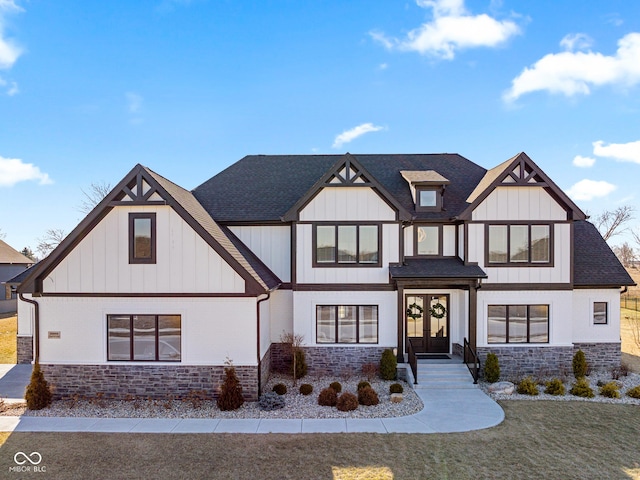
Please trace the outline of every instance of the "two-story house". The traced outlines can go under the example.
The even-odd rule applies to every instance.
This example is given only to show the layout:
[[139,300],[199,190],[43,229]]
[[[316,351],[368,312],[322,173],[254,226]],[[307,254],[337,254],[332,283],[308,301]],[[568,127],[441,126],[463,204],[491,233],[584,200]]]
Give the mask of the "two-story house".
[[285,354],[281,339],[284,332],[302,335],[310,371],[357,372],[364,363],[377,363],[384,348],[394,348],[401,363],[411,354],[461,354],[466,345],[483,357],[495,351],[506,375],[569,371],[573,354],[580,347],[594,368],[620,365],[619,301],[621,288],[634,283],[586,216],[526,154],[521,153],[489,171],[456,154],[247,156],[190,192],[138,164],[48,257],[33,269],[19,289],[19,362],[38,361],[61,397],[77,391],[150,395],[183,394],[219,384],[226,358],[232,359],[249,398],[255,399],[270,370],[281,368]]

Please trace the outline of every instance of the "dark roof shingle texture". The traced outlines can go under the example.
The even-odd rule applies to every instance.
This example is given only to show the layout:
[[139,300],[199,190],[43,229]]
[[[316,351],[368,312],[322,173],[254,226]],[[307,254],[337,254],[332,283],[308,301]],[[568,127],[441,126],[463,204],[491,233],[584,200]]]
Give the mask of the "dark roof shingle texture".
[[424,259],[408,258],[403,265],[389,267],[390,274],[392,278],[456,278],[463,279],[486,278],[487,274],[477,265],[465,265],[463,261],[456,257],[450,258],[442,258]]

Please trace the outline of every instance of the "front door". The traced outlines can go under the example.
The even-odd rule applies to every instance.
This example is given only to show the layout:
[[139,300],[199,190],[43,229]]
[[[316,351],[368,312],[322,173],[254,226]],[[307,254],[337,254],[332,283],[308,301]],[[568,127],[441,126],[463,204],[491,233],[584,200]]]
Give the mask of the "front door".
[[406,311],[406,325],[407,337],[416,353],[449,353],[449,295],[428,294],[426,295],[406,295],[405,299]]

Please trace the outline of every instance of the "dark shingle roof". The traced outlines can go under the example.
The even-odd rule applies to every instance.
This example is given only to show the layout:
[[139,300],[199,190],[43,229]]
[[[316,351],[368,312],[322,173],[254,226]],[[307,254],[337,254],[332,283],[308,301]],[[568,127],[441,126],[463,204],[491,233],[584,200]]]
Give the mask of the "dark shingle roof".
[[[254,222],[277,221],[325,174],[342,155],[255,155],[245,157],[193,190],[193,194],[217,222]],[[467,205],[466,199],[486,173],[485,169],[457,154],[377,154],[373,155],[353,155],[370,174],[405,208],[419,219],[451,218],[462,212]],[[445,212],[416,212],[409,186],[401,174],[400,170],[433,170],[445,177],[452,183],[446,187],[444,198]]]
[[34,268],[38,265],[36,264],[31,267],[26,269],[5,282],[3,283],[12,284],[18,284],[22,283],[29,273],[31,273],[31,268]]
[[461,279],[480,278],[487,278],[487,274],[477,265],[465,265],[463,261],[456,257],[450,258],[443,258],[423,259],[409,258],[405,260],[405,264],[398,266],[390,266],[389,270],[392,278],[457,278]]
[[615,287],[636,285],[632,279],[594,225],[587,221],[575,221],[574,226],[574,286],[608,286]]

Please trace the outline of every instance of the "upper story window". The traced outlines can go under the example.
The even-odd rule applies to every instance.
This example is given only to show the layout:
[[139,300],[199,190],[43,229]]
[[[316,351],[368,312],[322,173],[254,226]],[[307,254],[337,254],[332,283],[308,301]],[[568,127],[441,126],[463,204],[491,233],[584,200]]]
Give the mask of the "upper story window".
[[416,187],[416,194],[417,198],[416,207],[416,211],[439,211],[442,207],[442,188],[436,188]]
[[359,225],[347,224],[343,225],[317,224],[314,228],[314,266],[339,266],[360,265],[381,266],[380,249],[380,225]]
[[153,264],[156,263],[156,213],[129,213],[129,263]]
[[442,247],[441,234],[442,230],[441,226],[436,225],[434,226],[416,226],[415,229],[416,234],[415,243],[415,248],[414,250],[416,255],[424,255],[441,256],[442,254],[441,245]]
[[523,225],[487,225],[487,251],[486,255],[487,265],[510,265],[514,266],[525,265],[550,265],[552,261],[552,246],[551,225],[547,224]]

